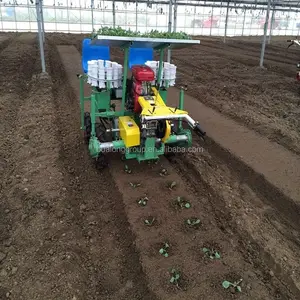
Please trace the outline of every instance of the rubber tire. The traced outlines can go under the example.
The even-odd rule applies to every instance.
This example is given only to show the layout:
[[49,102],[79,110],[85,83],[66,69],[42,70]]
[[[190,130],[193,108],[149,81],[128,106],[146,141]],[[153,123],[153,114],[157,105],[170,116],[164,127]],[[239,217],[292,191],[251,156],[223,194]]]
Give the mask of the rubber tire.
[[84,115],[84,124],[85,128],[84,133],[84,139],[86,144],[89,144],[89,142],[91,135],[91,119],[90,114],[89,112],[85,112]]

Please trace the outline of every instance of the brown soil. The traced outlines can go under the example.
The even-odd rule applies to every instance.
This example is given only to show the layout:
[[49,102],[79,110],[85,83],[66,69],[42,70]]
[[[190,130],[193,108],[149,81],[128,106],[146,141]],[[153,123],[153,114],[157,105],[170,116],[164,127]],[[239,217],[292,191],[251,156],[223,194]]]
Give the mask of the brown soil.
[[[160,160],[158,164],[126,162],[133,174],[126,174],[119,153],[108,155],[109,168],[98,172],[83,142],[79,121],[78,84],[76,73],[80,72],[80,55],[76,49],[80,49],[82,36],[52,34],[47,36],[46,53],[48,75],[41,76],[35,35],[23,34],[9,41],[0,54],[5,67],[0,70],[0,108],[4,117],[0,124],[2,134],[0,148],[1,187],[0,250],[0,299],[152,299],[300,299],[299,262],[296,255],[299,251],[299,224],[297,220],[297,211],[281,210],[276,201],[289,201],[280,194],[273,194],[273,189],[252,170],[212,141],[202,144],[194,138],[194,145],[204,147],[204,152],[180,154]],[[239,89],[234,90],[227,75],[231,71],[232,59],[227,57],[216,80],[227,76],[226,86],[230,86],[230,92],[239,95]],[[222,288],[222,280],[234,281],[242,278],[242,293],[233,293]],[[201,248],[212,246],[221,252],[221,259],[215,261],[205,257]],[[174,267],[182,272],[179,288],[170,285],[169,269]],[[175,209],[173,202],[179,195],[185,198],[193,205],[190,209]],[[200,218],[200,228],[188,228],[183,221],[192,217]],[[167,259],[157,252],[166,240],[170,245],[170,255]],[[268,109],[271,116],[275,115],[271,107],[257,105],[254,114],[260,116]],[[270,82],[281,73],[279,68],[275,72],[265,71],[264,79]],[[182,65],[186,59],[181,56],[178,66],[180,71],[186,72],[189,82],[193,76]],[[154,227],[148,227],[142,222],[151,215],[157,219]],[[136,200],[145,195],[150,199],[145,207],[139,207]],[[293,80],[283,76],[282,89],[291,86]],[[203,59],[212,77],[216,65]],[[216,97],[210,86],[211,99],[225,99],[225,95]],[[167,184],[176,181],[175,190],[168,190]],[[163,177],[158,174],[165,167],[169,175]],[[141,182],[141,187],[133,188],[129,182]],[[244,54],[241,50],[239,66],[243,65]],[[247,88],[249,77],[245,77],[246,92],[254,87]],[[243,82],[236,78],[236,84],[240,89]],[[273,93],[271,85],[262,88]],[[298,144],[286,143],[291,149]],[[205,95],[208,104],[209,88]],[[259,45],[253,41],[253,49]],[[55,45],[75,45],[61,47]],[[206,78],[205,86],[210,84]]]
[[298,154],[300,153],[300,125],[299,120],[300,112],[299,89],[300,85],[296,80],[296,67],[299,57],[299,49],[291,47],[287,50],[286,37],[267,46],[265,58],[264,70],[258,68],[261,47],[260,42],[236,39],[229,39],[225,45],[218,39],[201,38],[201,45],[188,49],[174,51],[173,61],[178,67],[179,74],[177,84],[179,85],[188,84],[188,93],[207,105],[268,137],[271,141],[275,141]]

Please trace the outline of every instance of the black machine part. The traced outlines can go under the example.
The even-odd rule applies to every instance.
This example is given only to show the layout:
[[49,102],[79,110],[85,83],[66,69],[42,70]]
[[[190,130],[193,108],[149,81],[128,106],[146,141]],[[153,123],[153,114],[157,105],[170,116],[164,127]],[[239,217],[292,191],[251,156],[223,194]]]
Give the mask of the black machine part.
[[89,112],[85,112],[84,115],[84,128],[85,126],[84,135],[84,139],[86,144],[88,144],[90,139],[91,133],[91,119],[90,114]]
[[166,132],[167,126],[166,120],[159,120],[157,125],[156,132],[156,137],[161,139],[165,136]]
[[202,129],[198,123],[197,123],[194,128],[194,130],[196,133],[196,134],[202,138],[204,138],[206,136],[206,132],[202,130]]

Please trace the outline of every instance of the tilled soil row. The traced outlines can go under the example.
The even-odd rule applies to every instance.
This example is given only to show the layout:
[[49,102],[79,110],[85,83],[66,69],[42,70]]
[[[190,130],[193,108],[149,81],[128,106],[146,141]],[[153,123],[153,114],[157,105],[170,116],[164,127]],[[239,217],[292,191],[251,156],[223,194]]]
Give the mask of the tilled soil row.
[[[55,141],[51,138],[52,128],[51,119],[46,105],[48,101],[47,94],[50,86],[41,84],[40,79],[34,75],[40,67],[37,63],[37,49],[34,39],[35,35],[24,34],[12,41],[5,50],[0,53],[3,64],[0,77],[1,83],[1,100],[5,111],[4,126],[1,151],[7,163],[2,174],[1,207],[1,278],[1,284],[0,291],[1,299],[7,298],[12,299],[38,299],[38,294],[42,295],[49,280],[42,275],[47,267],[44,261],[39,254],[46,236],[45,232],[47,211],[50,205],[48,201],[49,197],[48,193],[53,193],[54,188],[51,183],[41,186],[40,178],[47,178],[52,172],[44,163],[45,152],[55,147]],[[55,156],[55,149],[49,158],[52,163]],[[52,143],[51,148],[44,144]],[[51,289],[48,289],[48,297]],[[57,174],[53,174],[55,179]]]
[[[231,299],[233,295],[222,288],[222,280],[238,280],[241,276],[244,280],[242,287],[244,292],[237,297],[244,299],[272,299],[276,297],[287,299],[288,292],[275,278],[274,287],[265,276],[265,269],[254,266],[250,258],[243,256],[248,250],[230,228],[225,229],[215,213],[215,207],[210,203],[209,192],[200,181],[196,184],[202,187],[201,193],[197,193],[195,187],[186,183],[174,170],[170,164],[164,159],[156,165],[139,164],[133,161],[126,162],[128,168],[132,170],[131,175],[124,171],[125,165],[121,162],[120,157],[116,154],[108,156],[112,178],[116,183],[121,195],[131,227],[136,236],[136,246],[140,253],[141,261],[149,282],[150,288],[157,294],[160,299],[178,299],[184,297],[203,299]],[[170,276],[169,272],[172,267],[176,268],[182,272],[182,282],[179,290],[175,289],[169,284]],[[208,261],[202,251],[203,247],[215,247],[220,250],[222,257],[220,261]],[[176,210],[174,204],[178,196],[191,202],[192,208]],[[73,50],[64,48],[66,55],[60,53],[65,62],[79,60],[79,54],[72,56]],[[194,217],[199,219],[201,224],[198,230],[185,225],[184,220]],[[158,251],[165,241],[170,244],[170,256],[167,258],[159,255]],[[69,66],[69,81],[74,90],[78,90],[72,76],[81,68]],[[145,226],[144,221],[151,218],[156,217],[156,224],[152,227]],[[145,207],[139,206],[138,200],[146,196],[148,200]],[[166,185],[176,181],[176,189],[170,190]],[[169,172],[169,176],[160,176],[161,169],[165,169]],[[134,187],[139,182],[140,186]],[[67,52],[71,57],[67,58]],[[80,95],[74,95],[77,99]],[[186,174],[190,171],[186,169]]]
[[[234,235],[233,231],[226,221],[227,217],[216,214],[215,203],[210,199],[214,197],[201,180],[190,180],[190,167],[185,167],[182,173],[176,174],[172,166],[164,159],[157,165],[151,166],[134,162],[126,162],[132,173],[128,176],[124,171],[124,165],[117,160],[116,156],[110,159],[110,169],[119,189],[123,191],[123,200],[126,205],[126,210],[133,230],[136,234],[137,238],[136,244],[140,252],[143,265],[152,287],[162,299],[196,298],[204,299],[229,299],[233,296],[221,287],[222,280],[234,281],[243,278],[242,288],[244,293],[237,297],[243,299],[265,299],[279,297],[284,297],[287,293],[284,286],[275,281],[279,289],[273,287],[270,283],[263,267],[253,264],[252,254],[245,255],[253,245],[247,243],[243,244],[238,236]],[[168,286],[169,272],[173,268],[182,271],[182,281],[181,290],[175,291]],[[209,261],[201,250],[206,247],[220,251],[221,261]],[[175,204],[178,197],[188,200],[193,208],[187,209],[177,209]],[[162,246],[167,241],[170,245],[170,256],[166,258],[159,255],[158,251]],[[192,218],[200,219],[199,229],[186,227],[185,221]],[[144,225],[144,220],[155,216],[157,223],[150,228]],[[145,196],[149,199],[145,207],[139,207],[136,201]],[[176,182],[176,188],[170,191],[167,186],[172,182]],[[165,176],[159,176],[163,169],[167,170],[169,175]],[[140,187],[132,188],[131,183],[137,183],[141,183]],[[184,180],[185,176],[189,180]]]
[[[300,154],[300,149],[299,124],[298,120],[299,108],[298,86],[294,79],[294,75],[286,76],[259,70],[255,67],[246,67],[233,61],[229,66],[230,59],[221,58],[209,52],[205,52],[200,55],[190,51],[187,56],[183,56],[178,52],[174,54],[174,61],[178,66],[178,76],[177,85],[183,85],[188,84],[188,93],[197,98],[204,103],[254,130],[294,152]],[[190,54],[193,58],[193,63],[188,57]]]
[[253,266],[263,270],[265,280],[269,281],[284,291],[289,290],[296,300],[300,297],[299,274],[299,262],[295,255],[299,250],[299,219],[287,219],[282,210],[276,207],[275,201],[287,201],[276,195],[272,198],[265,198],[264,188],[268,190],[267,186],[251,187],[256,175],[248,171],[232,158],[223,153],[223,159],[215,156],[217,150],[222,153],[223,149],[215,150],[219,147],[211,141],[202,153],[187,153],[179,156],[174,156],[169,158],[179,172],[186,175],[186,180],[193,183],[198,192],[202,190],[196,183],[202,181],[211,194],[210,200],[222,228],[230,228],[233,234],[239,236],[240,243],[245,250],[244,256]]
[[[135,247],[135,237],[132,233],[125,213],[121,195],[115,186],[108,171],[98,172],[89,156],[80,131],[78,97],[70,87],[65,72],[55,45],[49,41],[49,52],[50,72],[53,77],[56,119],[56,125],[59,130],[60,150],[60,161],[66,172],[64,176],[64,184],[67,190],[66,199],[67,204],[73,215],[73,224],[77,224],[81,230],[80,236],[72,237],[81,250],[78,254],[78,259],[85,261],[84,268],[86,275],[82,274],[79,278],[86,281],[83,291],[78,299],[144,299],[155,300],[156,296],[149,290],[139,261],[140,259]],[[71,64],[75,62],[69,53],[67,54]],[[76,73],[71,75],[78,85]]]
[[[226,56],[230,57],[234,57],[233,53],[237,53],[241,54],[237,57],[237,61],[243,62],[245,65],[254,66],[258,66],[259,62],[260,55],[261,49],[261,40],[257,40],[256,42],[249,42],[245,40],[241,41],[241,40],[234,39],[228,40],[225,45],[223,41],[217,40],[210,40],[205,37],[200,37],[202,50],[209,52],[217,53],[221,54],[222,53]],[[273,42],[269,45],[267,45],[265,51],[264,66],[271,70],[275,72],[279,71],[288,74],[295,65],[295,62],[297,62],[298,52],[296,46],[287,49],[288,44],[285,39],[279,42]]]

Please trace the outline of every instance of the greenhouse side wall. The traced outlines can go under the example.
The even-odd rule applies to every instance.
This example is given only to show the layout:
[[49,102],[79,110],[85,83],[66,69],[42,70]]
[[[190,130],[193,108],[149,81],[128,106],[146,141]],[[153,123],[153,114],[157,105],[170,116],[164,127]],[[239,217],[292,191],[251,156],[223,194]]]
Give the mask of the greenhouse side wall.
[[[96,30],[102,26],[113,26],[113,1],[94,1],[93,18],[93,23],[90,1],[78,0],[76,1],[44,1],[43,11],[45,26],[45,31],[50,32],[85,33],[91,33],[93,24]],[[119,26],[126,29],[137,30],[143,32],[153,30],[168,31],[168,5],[151,4],[153,5],[120,2],[116,2],[115,7],[115,26]],[[185,6],[177,5],[177,15],[176,30],[185,32],[192,35],[223,36],[225,31],[226,7],[226,2],[223,7]],[[10,1],[4,0],[0,5],[0,31],[37,31],[36,14],[35,6],[26,0],[16,1],[12,5]],[[229,8],[227,32],[227,36],[252,36],[263,35],[263,30],[266,13],[267,12],[257,5],[254,9],[245,9],[241,7]],[[272,35],[298,35],[300,24],[297,20],[298,16],[297,13],[289,11],[276,11],[273,18]],[[271,24],[269,21],[268,27],[270,30]]]

